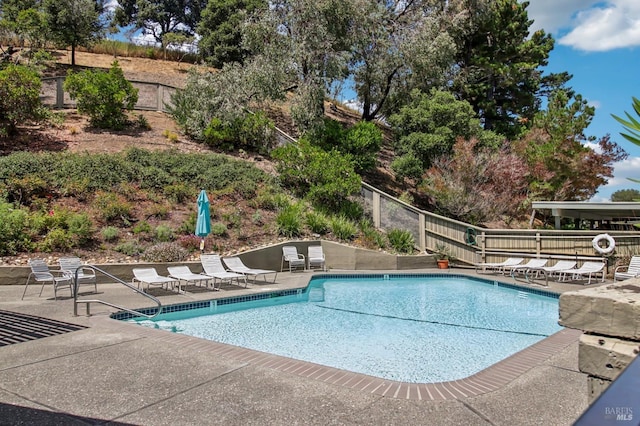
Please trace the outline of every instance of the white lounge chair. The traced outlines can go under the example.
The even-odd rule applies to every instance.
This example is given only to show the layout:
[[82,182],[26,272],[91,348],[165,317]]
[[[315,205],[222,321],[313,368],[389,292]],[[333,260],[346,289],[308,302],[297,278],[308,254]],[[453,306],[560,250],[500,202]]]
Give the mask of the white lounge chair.
[[282,246],[283,255],[281,263],[281,271],[283,271],[285,262],[288,264],[289,270],[291,272],[300,266],[304,270],[306,266],[306,260],[304,255],[298,252],[296,246]]
[[244,279],[244,286],[247,287],[247,280],[246,275],[229,271],[225,268],[219,255],[209,254],[201,254],[201,261],[204,272],[204,274],[213,278],[214,280],[214,289],[215,287],[215,280],[219,279],[221,282],[218,288],[220,288],[222,282],[226,280],[232,283],[234,279],[240,284],[240,279]]
[[[206,275],[193,273],[188,266],[172,266],[167,268],[167,270],[170,278],[174,278],[178,280],[185,285],[200,285],[204,283],[207,288],[208,286],[208,282],[213,280],[211,277]],[[213,286],[214,290],[216,290],[215,285]]]
[[632,256],[629,265],[622,265],[615,268],[614,273],[614,281],[619,280],[623,280],[633,278],[640,277],[640,256]]
[[536,268],[535,270],[543,272],[549,277],[553,277],[553,276],[558,274],[560,271],[567,270],[571,269],[575,267],[576,263],[575,261],[563,260],[558,260],[554,265],[548,266],[544,266],[540,268]]
[[602,275],[602,282],[604,282],[605,276],[605,262],[585,261],[580,268],[569,269],[563,270],[558,272],[559,276],[559,281],[571,281],[588,279],[587,284],[590,284],[592,277],[597,278],[598,274]]
[[531,270],[544,267],[548,261],[547,259],[532,258],[528,262],[515,265],[508,265],[503,267],[503,271],[510,271],[510,275],[514,276],[519,273],[523,273],[525,274]]
[[315,267],[324,271],[326,270],[325,263],[325,256],[323,252],[323,249],[321,245],[313,245],[308,247],[307,260],[308,269],[311,270]]
[[266,283],[267,281],[266,275],[270,274],[275,274],[273,280],[274,284],[277,277],[277,271],[271,270],[252,268],[247,267],[240,258],[236,256],[226,257],[222,259],[224,263],[230,271],[242,274],[253,277],[254,284],[258,276],[262,275]]
[[137,284],[139,289],[142,283],[144,292],[144,284],[147,284],[147,293],[151,286],[159,286],[162,288],[166,287],[169,288],[169,284],[174,290],[176,282],[179,287],[178,291],[181,292],[180,281],[176,279],[159,275],[155,268],[134,268],[132,271],[134,275],[131,283]]
[[504,268],[510,266],[515,266],[521,264],[524,260],[524,258],[507,258],[504,262],[492,263],[488,262],[475,264],[475,268],[476,272],[480,272],[479,269],[483,272],[487,272],[491,270],[498,272],[504,272]]
[[57,300],[57,292],[59,287],[68,287],[72,297],[73,295],[73,291],[72,282],[69,276],[60,270],[50,270],[46,262],[42,259],[30,259],[28,262],[31,269],[31,272],[28,277],[21,299],[22,300],[26,293],[29,284],[32,278],[37,282],[41,282],[42,284],[39,295],[40,297],[46,283],[50,283],[54,286],[54,299]]
[[97,294],[97,282],[95,272],[93,269],[84,267],[80,258],[76,257],[63,257],[65,258],[60,258],[58,262],[61,270],[67,275],[69,276],[73,283],[77,277],[77,286],[86,284],[94,286],[94,290]]

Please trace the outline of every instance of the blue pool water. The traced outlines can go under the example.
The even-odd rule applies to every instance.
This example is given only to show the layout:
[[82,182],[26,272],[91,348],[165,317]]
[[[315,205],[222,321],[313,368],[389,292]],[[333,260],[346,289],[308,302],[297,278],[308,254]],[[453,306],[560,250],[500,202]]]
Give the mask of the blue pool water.
[[164,314],[157,322],[139,321],[144,325],[169,329],[180,333],[392,380],[417,383],[456,380],[472,375],[558,331],[558,301],[554,298],[497,286],[492,283],[460,277],[425,277],[399,278],[391,276],[387,278],[332,278],[312,279],[308,290],[298,295],[272,298],[251,302],[215,306],[211,308]]

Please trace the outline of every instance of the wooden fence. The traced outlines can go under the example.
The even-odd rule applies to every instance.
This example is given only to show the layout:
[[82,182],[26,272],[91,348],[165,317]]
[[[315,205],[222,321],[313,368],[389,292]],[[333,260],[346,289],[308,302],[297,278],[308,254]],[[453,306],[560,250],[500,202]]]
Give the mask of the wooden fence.
[[[603,257],[595,251],[592,242],[595,236],[603,232],[597,231],[511,229],[489,229],[471,225],[416,208],[393,197],[363,182],[361,192],[367,212],[371,216],[376,227],[385,230],[396,228],[410,231],[414,236],[417,248],[422,252],[435,250],[440,245],[447,247],[460,262],[471,264],[483,261],[500,261],[511,256],[561,258],[583,260]],[[640,233],[632,231],[607,231],[615,240],[614,256],[619,257],[640,254]]]

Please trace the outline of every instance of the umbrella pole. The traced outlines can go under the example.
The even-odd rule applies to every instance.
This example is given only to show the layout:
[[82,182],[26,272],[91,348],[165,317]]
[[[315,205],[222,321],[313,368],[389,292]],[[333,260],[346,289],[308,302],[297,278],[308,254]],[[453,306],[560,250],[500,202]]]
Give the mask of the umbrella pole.
[[202,239],[201,240],[200,245],[200,249],[201,253],[204,253],[205,242],[204,238]]

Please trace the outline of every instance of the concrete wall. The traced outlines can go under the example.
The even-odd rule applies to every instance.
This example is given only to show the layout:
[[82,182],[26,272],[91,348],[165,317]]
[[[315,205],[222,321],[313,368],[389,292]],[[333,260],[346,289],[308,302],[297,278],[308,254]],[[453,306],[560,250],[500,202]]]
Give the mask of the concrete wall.
[[[429,268],[435,268],[436,264],[432,255],[424,255],[400,256],[376,251],[357,248],[333,242],[318,240],[310,241],[289,241],[237,254],[246,265],[253,268],[267,269],[280,271],[282,262],[282,246],[286,245],[295,246],[299,252],[306,256],[308,245],[322,245],[326,260],[326,266],[328,270],[403,270]],[[155,267],[159,274],[167,275],[167,266],[173,265],[162,263],[131,263],[129,264],[108,264],[95,266],[129,283],[133,277],[132,268]],[[9,267],[0,267],[0,285],[24,285],[30,273],[30,267],[7,266]],[[180,262],[179,265],[188,265],[194,273],[198,273],[202,271],[200,262]],[[97,278],[99,283],[113,282],[109,277],[98,273]],[[57,269],[57,265],[51,265],[51,269]]]
[[560,324],[566,327],[582,330],[586,333],[581,336],[578,355],[579,371],[588,374],[587,390],[590,403],[597,399],[637,355],[640,350],[640,279],[632,279],[615,284],[563,293],[559,301]]

